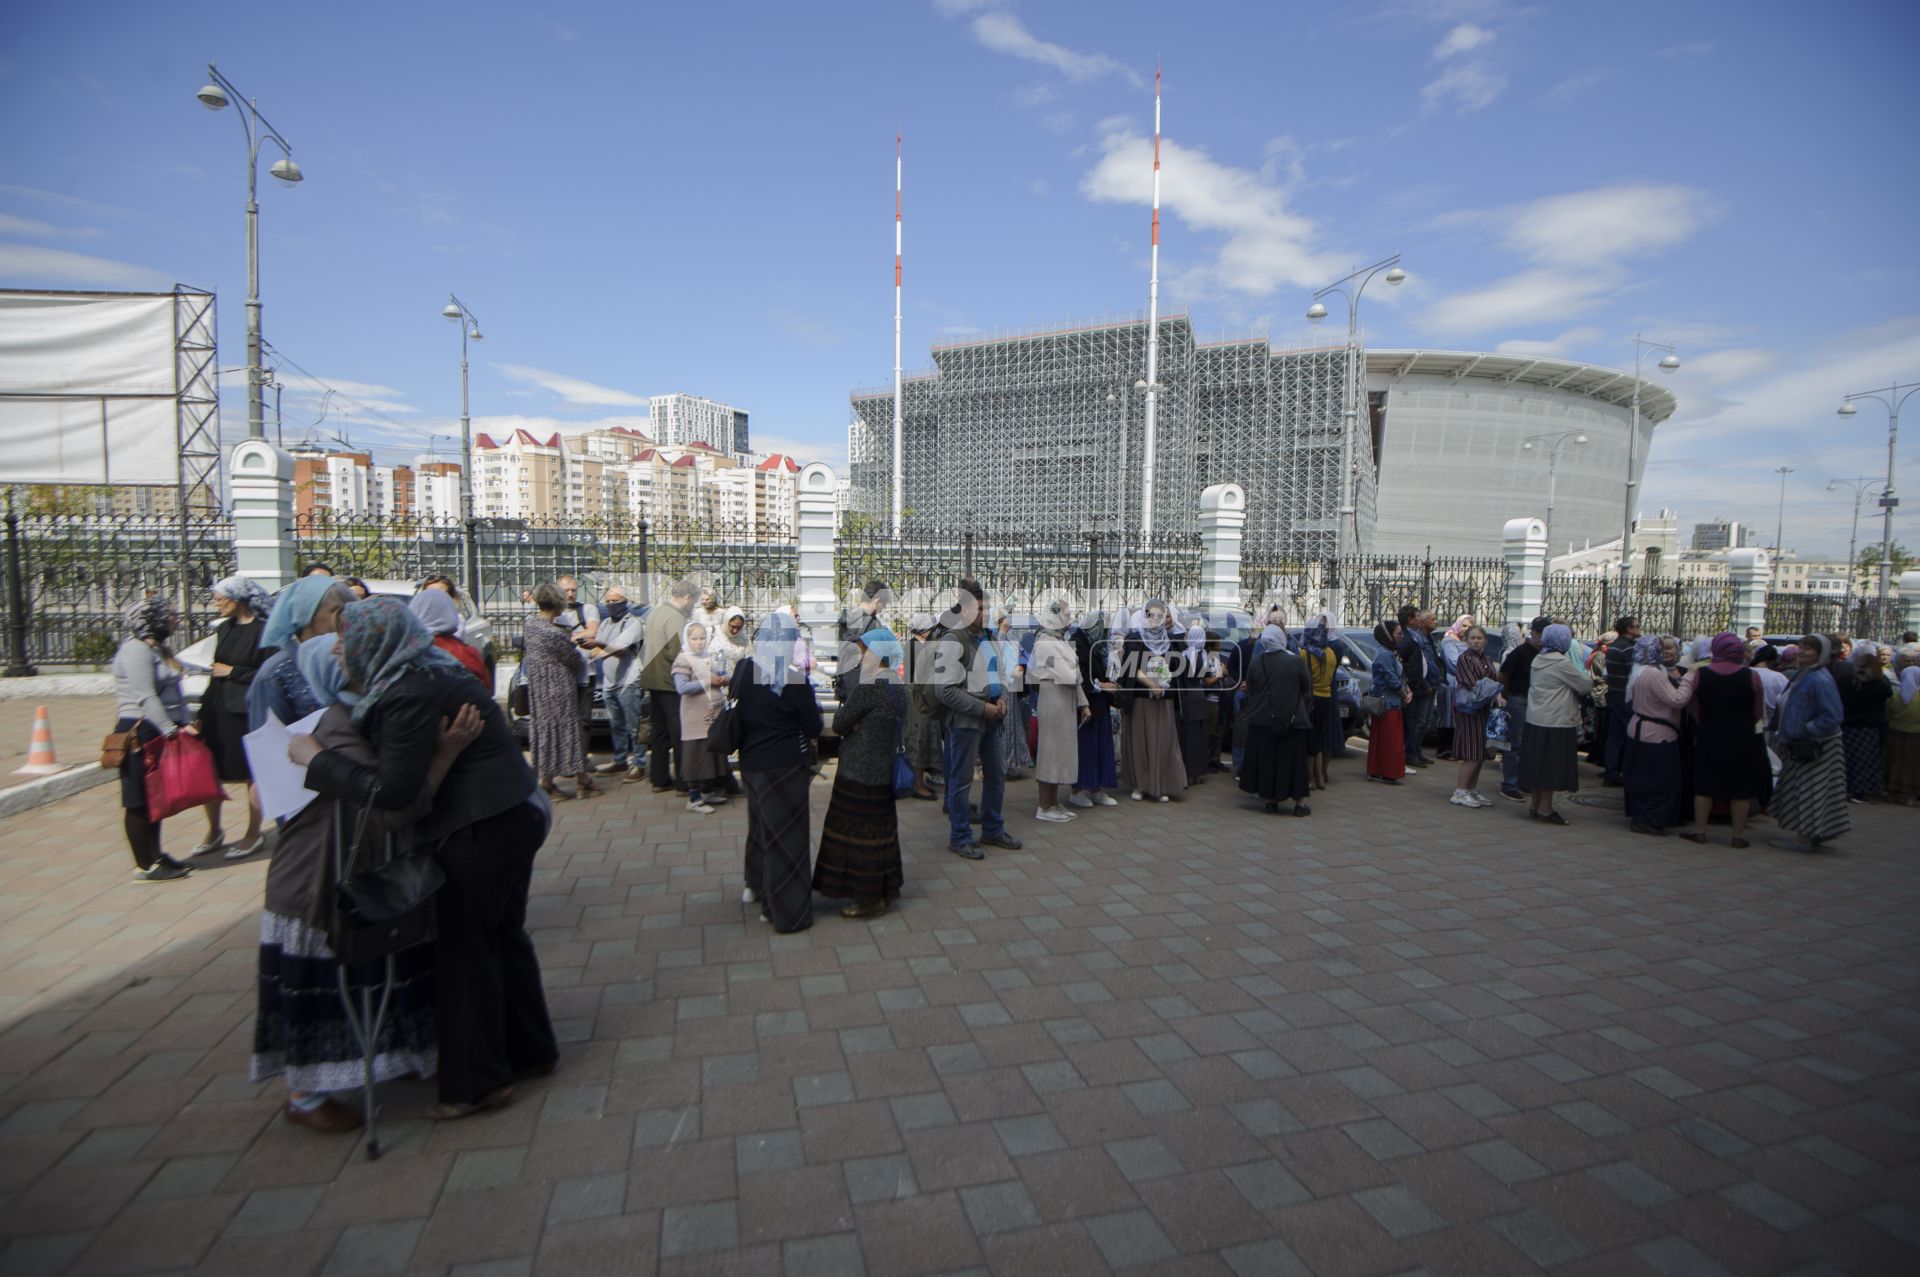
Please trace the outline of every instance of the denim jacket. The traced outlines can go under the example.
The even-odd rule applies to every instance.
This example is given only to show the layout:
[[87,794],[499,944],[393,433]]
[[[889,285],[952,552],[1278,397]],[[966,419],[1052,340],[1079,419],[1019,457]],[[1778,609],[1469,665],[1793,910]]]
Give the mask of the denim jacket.
[[1843,711],[1837,687],[1830,672],[1821,666],[1803,672],[1792,681],[1780,709],[1779,732],[1783,740],[1826,739],[1838,735],[1843,718]]

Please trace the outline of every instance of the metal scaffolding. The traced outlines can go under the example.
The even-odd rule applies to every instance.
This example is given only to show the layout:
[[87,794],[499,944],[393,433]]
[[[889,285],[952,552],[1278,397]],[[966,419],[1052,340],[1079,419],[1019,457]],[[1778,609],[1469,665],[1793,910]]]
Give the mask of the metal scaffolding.
[[[953,528],[968,520],[984,533],[1074,540],[1095,532],[1119,549],[1138,526],[1144,425],[1147,321],[1136,316],[1092,324],[974,338],[933,348],[934,367],[904,381],[904,501],[908,526]],[[1339,474],[1344,346],[1276,353],[1260,338],[1196,345],[1189,316],[1177,311],[1159,319],[1155,530],[1183,536],[1197,531],[1198,494],[1206,485],[1235,480],[1248,490],[1246,546],[1249,553],[1323,559],[1334,555],[1340,498]],[[892,390],[888,387],[853,392],[848,447],[854,510],[871,519],[889,512],[892,459]],[[1371,433],[1363,422],[1355,442],[1358,545],[1371,538],[1375,476]]]

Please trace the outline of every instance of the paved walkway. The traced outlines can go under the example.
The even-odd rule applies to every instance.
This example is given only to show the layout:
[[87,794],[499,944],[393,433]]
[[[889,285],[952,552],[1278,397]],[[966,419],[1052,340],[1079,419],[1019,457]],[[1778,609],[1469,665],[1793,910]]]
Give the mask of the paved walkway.
[[1914,811],[1861,807],[1845,848],[1818,857],[1631,838],[1615,814],[1578,806],[1566,831],[1530,825],[1519,808],[1453,809],[1437,773],[1394,791],[1360,784],[1348,762],[1309,820],[1263,817],[1217,778],[1180,804],[1100,810],[1061,830],[1030,821],[1031,784],[1013,785],[1025,850],[969,865],[942,852],[935,804],[901,804],[912,851],[904,909],[874,926],[825,914],[808,934],[775,938],[737,904],[743,808],[702,819],[630,785],[613,798],[567,804],[538,868],[535,927],[565,1054],[561,1070],[497,1114],[436,1127],[418,1119],[428,1088],[389,1088],[382,1161],[278,1121],[275,1089],[246,1081],[261,862],[217,867],[175,886],[133,883],[110,786],[0,823],[0,1273],[735,1273],[739,1274],[1136,1273],[1887,1273],[1920,1271],[1920,836]]
[[102,738],[112,729],[116,720],[113,696],[51,697],[40,699],[0,700],[0,788],[22,781],[11,773],[27,762],[37,707],[47,707],[58,761],[69,766],[97,760]]

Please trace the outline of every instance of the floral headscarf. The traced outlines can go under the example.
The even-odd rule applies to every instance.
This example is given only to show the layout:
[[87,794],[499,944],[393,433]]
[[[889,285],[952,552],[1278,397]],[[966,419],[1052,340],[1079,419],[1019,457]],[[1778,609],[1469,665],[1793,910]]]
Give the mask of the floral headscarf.
[[1330,615],[1323,612],[1314,618],[1303,635],[1302,642],[1303,652],[1310,658],[1317,660],[1327,649],[1330,643]]
[[245,605],[256,618],[263,621],[268,619],[274,602],[262,586],[250,578],[238,574],[221,580],[211,589],[214,595]]
[[464,666],[433,644],[432,635],[406,605],[393,598],[377,597],[346,604],[340,615],[339,642],[344,645],[347,680],[362,687],[360,702],[353,709],[353,720],[357,726],[395,683],[410,672],[438,667],[464,671]]
[[172,601],[164,595],[156,594],[137,599],[127,607],[124,613],[124,621],[132,638],[163,643],[173,632],[177,615]]

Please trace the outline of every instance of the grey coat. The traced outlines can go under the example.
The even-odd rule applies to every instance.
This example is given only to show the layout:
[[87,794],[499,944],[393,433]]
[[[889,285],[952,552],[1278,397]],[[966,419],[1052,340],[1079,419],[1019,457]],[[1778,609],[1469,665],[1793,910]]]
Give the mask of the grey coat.
[[1038,740],[1034,775],[1037,782],[1045,784],[1073,784],[1079,776],[1078,735],[1080,711],[1089,707],[1075,650],[1062,634],[1042,632],[1036,640],[1027,674],[1028,680],[1037,686]]

